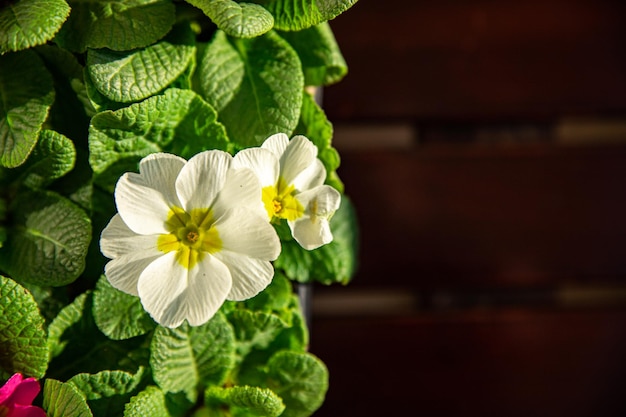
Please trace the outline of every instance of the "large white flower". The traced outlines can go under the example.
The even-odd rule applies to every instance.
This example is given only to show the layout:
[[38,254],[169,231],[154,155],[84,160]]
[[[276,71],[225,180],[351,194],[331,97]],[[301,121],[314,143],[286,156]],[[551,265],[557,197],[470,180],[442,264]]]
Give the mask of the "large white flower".
[[102,232],[100,243],[102,253],[111,260],[105,265],[105,274],[112,285],[122,291],[139,296],[146,311],[160,324],[167,327],[177,327],[186,319],[192,326],[206,323],[227,299],[238,301],[250,298],[262,291],[271,281],[274,273],[271,261],[276,259],[280,252],[280,240],[257,203],[262,193],[258,179],[250,169],[233,168],[233,157],[225,152],[214,150],[199,153],[188,161],[172,154],[158,153],[146,157],[139,163],[139,173],[125,173],[118,182],[114,193],[118,212]]
[[280,133],[271,136],[265,140],[261,147],[244,149],[235,155],[234,162],[235,167],[250,167],[258,176],[263,188],[262,201],[270,219],[287,219],[294,239],[303,247],[308,250],[317,248],[332,241],[333,237],[330,228],[329,221],[334,212],[339,208],[341,197],[339,192],[330,186],[323,184],[326,177],[326,171],[322,163],[317,157],[317,147],[306,137],[299,135],[290,140],[286,134]]

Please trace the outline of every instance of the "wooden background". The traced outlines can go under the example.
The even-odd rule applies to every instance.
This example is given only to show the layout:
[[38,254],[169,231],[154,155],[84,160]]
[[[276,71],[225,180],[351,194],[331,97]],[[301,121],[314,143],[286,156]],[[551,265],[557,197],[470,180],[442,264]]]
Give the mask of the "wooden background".
[[601,0],[530,0],[521,2],[476,0],[387,0],[362,0],[331,24],[351,71],[343,81],[324,90],[324,106],[336,129],[335,143],[343,156],[339,173],[357,209],[361,228],[360,269],[348,287],[314,287],[311,352],[321,357],[330,369],[330,389],[325,403],[315,416],[476,416],[617,417],[626,413],[626,2]]

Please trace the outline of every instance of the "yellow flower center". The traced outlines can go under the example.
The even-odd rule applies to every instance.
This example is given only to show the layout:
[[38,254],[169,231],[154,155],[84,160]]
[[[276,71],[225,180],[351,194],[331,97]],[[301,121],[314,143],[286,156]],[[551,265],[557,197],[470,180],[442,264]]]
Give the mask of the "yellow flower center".
[[219,236],[218,230],[214,227],[214,222],[212,210],[207,208],[195,209],[188,213],[183,209],[179,207],[173,207],[168,214],[168,217],[165,223],[167,230],[171,233],[158,236],[157,249],[165,253],[176,251],[176,259],[179,264],[188,269],[192,269],[199,262],[208,254],[215,253],[222,249],[222,242]]
[[287,184],[285,180],[281,177],[278,181],[276,185],[267,186],[262,189],[262,199],[267,212],[270,219],[279,218],[290,220],[294,220],[300,217],[304,214],[304,207],[295,197],[295,186]]

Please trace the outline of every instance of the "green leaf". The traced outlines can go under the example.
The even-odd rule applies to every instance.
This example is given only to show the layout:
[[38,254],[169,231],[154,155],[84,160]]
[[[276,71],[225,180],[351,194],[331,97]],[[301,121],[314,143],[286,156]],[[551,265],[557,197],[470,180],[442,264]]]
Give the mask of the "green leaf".
[[37,55],[31,50],[0,55],[0,108],[0,166],[11,167],[19,166],[24,162],[34,146],[54,98],[54,90],[51,76]]
[[194,401],[198,393],[198,389],[210,384],[219,385],[223,383],[227,374],[234,364],[234,353],[235,347],[233,329],[220,312],[204,325],[193,327],[185,324],[175,329],[170,329],[158,326],[152,339],[150,364],[153,370],[153,376],[155,381],[164,391],[173,393],[180,392],[185,392],[189,400]]
[[0,344],[1,348],[0,361],[0,378],[5,379],[15,373],[20,373],[42,379],[48,366],[49,354],[46,333],[44,329],[44,320],[32,295],[24,288],[11,279],[0,276]]
[[142,157],[155,152],[169,152],[188,158],[201,151],[208,149],[227,149],[228,141],[224,128],[217,120],[217,112],[196,94],[189,90],[169,89],[162,95],[152,97],[144,101],[116,111],[106,111],[93,117],[90,129],[90,163],[94,171],[96,183],[112,190],[117,180],[124,172],[137,170],[137,164]]
[[117,102],[128,103],[142,100],[162,90],[180,76],[189,65],[192,58],[195,53],[194,35],[188,25],[179,25],[163,40],[142,49],[124,52],[114,51],[106,49],[90,49],[87,54],[87,71],[97,90],[107,98]]
[[328,370],[323,362],[310,353],[299,353],[288,351],[283,351],[275,354],[267,364],[267,387],[281,397],[286,407],[285,411],[280,417],[307,417],[320,407],[324,400],[328,387]]
[[230,408],[230,412],[234,417],[245,416],[279,417],[286,407],[279,396],[269,389],[249,386],[235,386],[226,388],[216,387],[210,387],[205,392],[205,403],[216,409],[220,409],[226,406]]
[[280,34],[284,39],[288,41],[298,54],[302,63],[306,86],[325,86],[339,82],[348,73],[348,67],[337,43],[329,24],[325,22],[300,31],[290,32],[281,32]]
[[114,371],[105,370],[96,374],[92,374],[82,373],[74,376],[68,382],[73,385],[82,393],[86,400],[95,417],[118,416],[122,415],[126,404],[132,396],[137,394],[140,384],[145,377],[147,373],[144,368],[140,368],[138,372],[134,374],[127,372],[114,370]]
[[253,310],[256,310],[268,312],[274,312],[283,310],[289,307],[293,293],[293,287],[288,279],[281,273],[278,270],[269,286],[254,297],[245,301],[245,306]]
[[233,326],[236,342],[237,352],[239,356],[244,357],[253,349],[264,349],[273,341],[279,332],[288,326],[280,317],[271,313],[241,309],[237,309],[227,316]]
[[256,4],[240,2],[240,3],[230,0],[185,0],[189,3],[200,9],[222,30],[227,34],[234,37],[249,38],[259,36],[267,32],[272,29],[274,21],[273,16],[262,6]]
[[46,379],[43,391],[43,407],[46,412],[46,417],[91,417],[92,413],[87,404],[85,399],[80,393],[75,386],[69,383],[65,383],[52,379]]
[[288,277],[299,282],[310,282],[317,281],[325,284],[340,283],[345,285],[351,280],[356,268],[357,256],[358,228],[354,209],[348,198],[343,194],[341,205],[331,220],[330,224],[333,235],[333,242],[311,251],[304,250],[295,240],[284,241],[282,252],[274,264],[275,268],[283,270]]
[[74,166],[76,155],[76,151],[72,141],[60,133],[50,130],[42,130],[36,145],[26,162],[19,168],[21,173],[23,184],[31,188],[36,189],[42,188],[71,171]]
[[144,417],[148,416],[153,417],[170,417],[171,415],[168,410],[165,394],[158,387],[152,386],[148,386],[147,388],[131,399],[131,401],[125,406],[124,417]]
[[340,164],[340,157],[338,152],[331,145],[333,133],[333,126],[328,120],[324,112],[309,93],[304,93],[301,113],[299,123],[295,130],[294,134],[298,134],[303,135],[310,139],[318,148],[318,157],[323,163],[327,173],[327,178],[326,183],[343,192],[344,188],[343,184],[336,174],[336,170]]
[[88,373],[95,374],[104,370],[118,369],[134,373],[142,366],[147,366],[147,349],[141,345],[146,342],[141,337],[122,341],[114,341],[109,339],[100,332],[95,325],[92,314],[92,293],[82,293],[72,303],[64,308],[51,323],[48,329],[49,336],[48,343],[50,348],[52,359],[47,376],[65,380],[79,373]]
[[355,4],[357,0],[252,0],[256,3],[261,4],[273,15],[275,20],[274,25],[276,29],[288,31],[296,31],[304,29],[332,19],[342,13]]
[[98,282],[94,292],[93,307],[93,312],[95,323],[102,332],[110,338],[116,340],[122,340],[148,333],[150,331],[156,327],[156,324],[144,309],[138,297],[127,294],[120,291],[111,286],[105,276],[102,276]]
[[296,127],[300,113],[304,80],[298,56],[285,40],[272,31],[262,36],[251,39],[229,39],[223,32],[219,31],[209,45],[201,51],[197,73],[198,85],[202,95],[218,111],[220,120],[225,125],[230,139],[241,147],[246,147],[260,145],[266,138],[275,133],[283,132],[289,135]]
[[87,48],[108,48],[114,50],[121,51],[144,47],[153,43],[162,38],[171,28],[175,19],[175,8],[171,0],[127,0],[123,1],[113,0],[70,0],[71,12],[68,20],[63,26],[54,40],[62,47],[74,52],[85,52]]
[[53,38],[67,18],[70,12],[68,4],[63,0],[23,0],[16,2],[4,2],[0,9],[0,55],[8,52],[21,50],[45,43]]
[[91,238],[91,221],[83,210],[65,198],[51,191],[27,191],[18,195],[11,205],[15,226],[10,235],[10,244],[7,248],[8,270],[13,277],[19,280],[45,286],[60,286],[74,281],[82,272],[85,266],[85,259]]

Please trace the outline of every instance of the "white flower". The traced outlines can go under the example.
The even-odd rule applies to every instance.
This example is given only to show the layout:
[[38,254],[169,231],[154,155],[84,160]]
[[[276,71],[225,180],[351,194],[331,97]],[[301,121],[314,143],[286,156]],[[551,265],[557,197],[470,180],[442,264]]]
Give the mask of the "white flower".
[[102,253],[111,260],[105,265],[105,273],[110,283],[119,290],[140,297],[143,307],[160,324],[167,327],[178,327],[185,319],[192,325],[201,325],[210,319],[226,299],[238,301],[250,298],[262,291],[271,281],[274,273],[271,261],[276,259],[280,252],[280,240],[258,204],[262,192],[259,181],[250,169],[234,169],[232,156],[225,152],[214,150],[200,153],[187,161],[175,155],[158,153],[146,157],[139,163],[139,173],[125,173],[118,182],[114,193],[118,212],[102,232],[100,243]]
[[326,177],[326,170],[317,156],[317,148],[310,140],[303,136],[296,136],[290,141],[286,134],[278,133],[267,138],[260,148],[249,148],[241,151],[235,155],[234,162],[235,167],[249,167],[259,176],[263,190],[262,201],[270,219],[287,219],[294,239],[307,250],[312,250],[332,241],[333,237],[330,229],[329,220],[339,207],[341,198],[340,193],[330,186],[323,184]]

